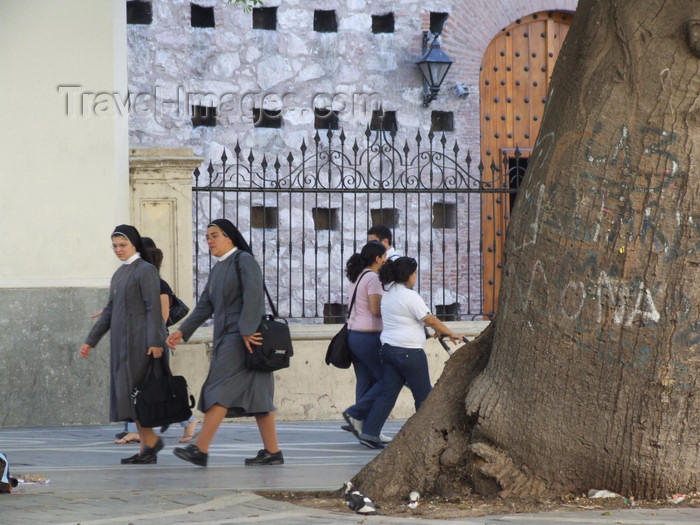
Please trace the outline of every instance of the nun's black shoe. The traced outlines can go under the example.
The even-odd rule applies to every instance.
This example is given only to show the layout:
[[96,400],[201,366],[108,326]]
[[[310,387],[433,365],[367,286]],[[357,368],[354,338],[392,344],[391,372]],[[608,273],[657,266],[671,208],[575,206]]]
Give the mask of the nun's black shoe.
[[146,446],[143,451],[143,452],[120,460],[122,464],[153,464],[157,463],[157,453],[164,448],[164,444],[160,437],[153,447]]
[[248,466],[280,465],[284,464],[284,460],[283,455],[281,450],[275,453],[271,453],[266,449],[260,449],[256,457],[252,458],[246,458],[244,463]]
[[149,453],[147,454],[144,450],[144,454],[136,454],[132,456],[125,458],[121,458],[121,464],[153,464],[157,463],[157,455],[154,453]]
[[174,448],[174,455],[197,466],[206,467],[208,459],[208,454],[200,451],[198,447],[194,444],[191,444],[186,447],[182,448]]
[[146,446],[143,452],[143,455],[148,454],[156,455],[159,451],[163,449],[164,445],[163,441],[160,437],[153,447]]

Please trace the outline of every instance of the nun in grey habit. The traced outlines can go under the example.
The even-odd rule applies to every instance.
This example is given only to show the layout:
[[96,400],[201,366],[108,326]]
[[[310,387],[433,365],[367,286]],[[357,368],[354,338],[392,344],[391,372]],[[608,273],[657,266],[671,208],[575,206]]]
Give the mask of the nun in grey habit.
[[252,370],[245,367],[245,352],[254,352],[254,346],[261,344],[261,335],[256,332],[264,312],[263,283],[261,270],[251,253],[248,245],[236,227],[227,219],[217,219],[207,227],[207,242],[211,254],[220,258],[211,271],[205,288],[195,308],[175,332],[168,337],[167,343],[172,349],[183,338],[186,342],[201,324],[214,315],[213,347],[208,376],[202,388],[198,407],[205,415],[196,443],[174,451],[176,456],[200,466],[207,466],[208,450],[215,433],[224,417],[254,416],[260,431],[264,447],[255,458],[246,459],[246,465],[278,465],[284,462],[278,445],[274,420],[274,378],[272,373]]
[[160,290],[160,280],[157,270],[148,260],[149,254],[143,247],[142,241],[137,229],[129,225],[119,225],[111,235],[113,249],[122,264],[112,277],[108,302],[80,349],[80,355],[87,358],[92,348],[96,346],[106,332],[110,330],[110,421],[136,421],[141,447],[139,454],[121,460],[125,464],[157,463],[156,455],[163,445],[162,440],[156,436],[152,429],[141,426],[136,418],[131,396],[134,387],[144,379],[150,357],[165,359],[168,366],[165,342],[167,334],[161,311]]

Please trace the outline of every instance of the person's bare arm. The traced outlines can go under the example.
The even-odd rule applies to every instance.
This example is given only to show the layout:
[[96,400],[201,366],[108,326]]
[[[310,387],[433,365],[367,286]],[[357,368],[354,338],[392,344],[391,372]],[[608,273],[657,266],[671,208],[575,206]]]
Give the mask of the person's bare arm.
[[370,311],[374,316],[381,317],[381,304],[382,294],[371,294],[368,296],[369,300],[369,307]]
[[170,301],[169,296],[166,294],[162,294],[160,296],[162,313],[163,319],[167,322],[168,317],[169,319]]
[[424,324],[432,329],[436,332],[436,336],[445,336],[449,338],[455,345],[462,341],[463,334],[456,334],[451,330],[435,316],[431,314],[431,315],[424,319]]

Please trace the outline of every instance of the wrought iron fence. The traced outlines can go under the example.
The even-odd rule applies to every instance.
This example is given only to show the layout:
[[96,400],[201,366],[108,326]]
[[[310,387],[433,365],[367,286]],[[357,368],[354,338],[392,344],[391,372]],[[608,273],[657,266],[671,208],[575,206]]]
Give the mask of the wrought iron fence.
[[450,147],[444,134],[438,139],[431,131],[425,138],[418,132],[410,147],[407,139],[399,145],[396,132],[374,132],[367,129],[363,136],[350,142],[343,131],[316,133],[309,146],[304,139],[297,153],[272,159],[242,150],[238,142],[231,150],[225,149],[217,161],[210,160],[206,171],[194,170],[195,291],[198,298],[213,262],[202,242],[208,222],[222,216],[235,223],[250,243],[281,315],[295,322],[344,322],[348,281],[343,273],[347,259],[364,245],[368,228],[383,223],[392,229],[396,250],[416,258],[420,265],[417,289],[435,313],[444,320],[468,320],[490,315],[495,309],[484,309],[482,194],[511,192],[507,176],[500,182],[502,168],[492,165],[493,177],[482,183],[483,165],[479,163],[477,176],[471,174],[472,160],[468,150],[464,156],[456,142]]

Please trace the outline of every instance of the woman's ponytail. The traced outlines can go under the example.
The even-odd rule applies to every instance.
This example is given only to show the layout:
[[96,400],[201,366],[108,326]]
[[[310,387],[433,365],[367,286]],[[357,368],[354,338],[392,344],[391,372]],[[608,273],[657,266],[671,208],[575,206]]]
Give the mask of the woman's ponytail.
[[160,249],[156,247],[155,242],[149,237],[142,237],[141,240],[144,249],[140,256],[146,261],[154,265],[159,272],[164,258],[163,253]]
[[357,279],[360,274],[365,267],[362,261],[360,253],[354,253],[348,260],[346,264],[346,275],[350,281],[354,283]]
[[417,262],[414,258],[408,257],[400,257],[393,260],[388,260],[379,271],[379,279],[382,285],[386,286],[392,283],[406,283],[417,269]]
[[376,241],[369,241],[362,249],[360,253],[353,254],[348,260],[346,264],[346,274],[349,280],[354,283],[365,268],[369,267],[375,262],[377,257],[381,257],[386,252],[386,248],[380,243]]
[[379,271],[378,274],[379,279],[383,286],[386,286],[391,283],[395,281],[394,260],[387,260],[386,262]]

